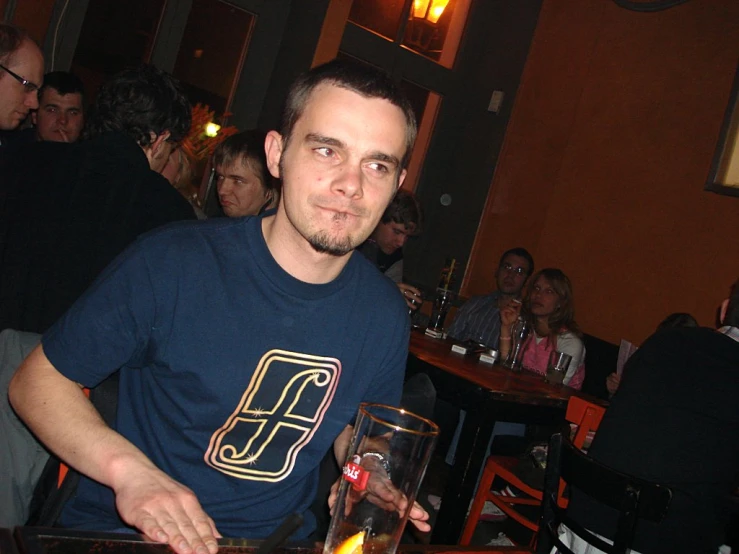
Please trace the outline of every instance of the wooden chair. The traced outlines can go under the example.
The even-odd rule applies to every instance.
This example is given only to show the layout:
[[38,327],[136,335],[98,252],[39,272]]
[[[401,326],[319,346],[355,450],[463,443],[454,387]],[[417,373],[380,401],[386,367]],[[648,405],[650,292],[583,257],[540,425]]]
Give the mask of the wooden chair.
[[[609,554],[624,554],[629,550],[634,537],[637,520],[642,519],[658,523],[663,519],[672,498],[672,491],[665,486],[652,483],[618,472],[590,458],[560,434],[556,434],[550,439],[537,550],[537,554],[548,554],[555,546],[560,553],[575,554],[558,539],[558,527],[562,522],[589,544]],[[594,535],[565,514],[565,510],[557,502],[562,479],[571,487],[618,511],[619,515],[615,537],[607,537],[613,540],[613,545],[609,544]]]
[[[490,456],[487,461],[460,539],[461,546],[470,544],[474,531],[479,521],[485,502],[489,500],[515,521],[534,532],[531,544],[533,546],[539,526],[537,521],[532,520],[516,508],[523,506],[541,506],[543,492],[526,484],[516,475],[515,471],[521,460],[517,457],[501,456]],[[596,430],[600,423],[605,412],[605,408],[573,395],[569,401],[566,414],[566,421],[578,425],[573,441],[578,448],[582,448],[589,432]],[[494,494],[491,490],[492,483],[497,476],[523,493],[521,496],[513,497]],[[564,482],[561,482],[557,501],[562,507],[566,507],[567,499],[563,497]]]

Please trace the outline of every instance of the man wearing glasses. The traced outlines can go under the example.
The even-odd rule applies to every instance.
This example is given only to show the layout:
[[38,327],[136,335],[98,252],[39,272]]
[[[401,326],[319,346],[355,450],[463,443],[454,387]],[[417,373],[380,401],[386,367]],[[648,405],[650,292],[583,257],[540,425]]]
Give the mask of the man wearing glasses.
[[[13,26],[5,24],[0,24],[0,131],[11,131],[17,128],[27,117],[30,111],[38,108],[38,90],[42,83],[44,71],[43,53],[26,33]],[[6,137],[0,136],[0,144],[4,143]]]
[[460,341],[472,340],[491,348],[498,349],[500,329],[500,310],[513,300],[518,300],[522,289],[529,276],[534,272],[534,262],[532,256],[527,250],[521,247],[517,247],[506,251],[501,258],[497,271],[495,275],[497,290],[487,295],[473,297],[463,305],[453,322],[448,332],[449,336]]

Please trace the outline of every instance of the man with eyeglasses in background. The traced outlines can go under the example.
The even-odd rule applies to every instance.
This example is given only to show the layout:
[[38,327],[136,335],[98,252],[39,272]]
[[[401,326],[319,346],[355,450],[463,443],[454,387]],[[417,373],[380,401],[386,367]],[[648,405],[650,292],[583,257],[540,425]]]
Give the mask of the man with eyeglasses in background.
[[513,301],[518,301],[522,289],[528,278],[534,272],[534,264],[533,257],[525,248],[517,247],[505,252],[502,256],[495,276],[497,289],[489,294],[485,295],[472,297],[460,308],[447,334],[454,339],[460,341],[472,340],[489,348],[498,349],[499,337],[501,324],[500,319],[500,310]]
[[30,37],[23,31],[12,25],[0,23],[0,132],[0,146],[5,146],[7,142],[12,141],[13,133],[7,133],[15,130],[26,118],[30,111],[38,108],[38,90],[42,83],[44,72],[44,62],[42,52]]

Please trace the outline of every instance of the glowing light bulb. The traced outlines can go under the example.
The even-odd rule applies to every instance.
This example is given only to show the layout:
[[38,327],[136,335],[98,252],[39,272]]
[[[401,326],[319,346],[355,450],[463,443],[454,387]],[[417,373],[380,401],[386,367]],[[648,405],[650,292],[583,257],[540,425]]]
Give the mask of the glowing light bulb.
[[221,128],[221,126],[213,122],[210,122],[205,125],[205,132],[206,136],[211,137],[216,137],[218,133]]

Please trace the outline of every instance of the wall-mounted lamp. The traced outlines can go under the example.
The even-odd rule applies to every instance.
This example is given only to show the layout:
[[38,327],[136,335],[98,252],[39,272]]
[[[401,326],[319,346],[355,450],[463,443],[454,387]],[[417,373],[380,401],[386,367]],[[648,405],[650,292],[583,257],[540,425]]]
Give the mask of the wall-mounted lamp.
[[412,17],[415,19],[423,19],[432,24],[436,24],[443,13],[449,2],[449,0],[413,0]]
[[221,126],[213,122],[210,122],[205,125],[205,135],[209,137],[215,137],[219,134],[218,133],[221,128]]

